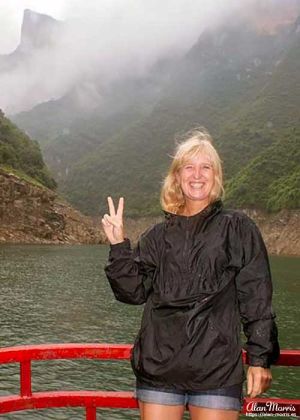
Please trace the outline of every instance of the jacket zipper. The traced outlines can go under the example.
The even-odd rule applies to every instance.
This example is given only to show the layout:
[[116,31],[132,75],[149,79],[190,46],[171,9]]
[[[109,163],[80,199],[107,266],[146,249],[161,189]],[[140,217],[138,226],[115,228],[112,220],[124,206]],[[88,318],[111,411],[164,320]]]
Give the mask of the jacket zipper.
[[190,235],[189,226],[190,219],[188,217],[187,219],[185,235],[185,240],[183,250],[183,262],[186,268],[186,271],[189,271],[189,266],[188,249],[188,244]]

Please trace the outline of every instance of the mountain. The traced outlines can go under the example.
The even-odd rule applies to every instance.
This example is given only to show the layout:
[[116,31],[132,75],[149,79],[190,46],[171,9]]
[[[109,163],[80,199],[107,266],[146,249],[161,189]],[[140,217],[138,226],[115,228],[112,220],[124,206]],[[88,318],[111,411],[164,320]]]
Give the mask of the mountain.
[[[244,201],[239,201],[237,192],[249,185],[255,186],[255,168],[259,168],[259,178],[268,180],[269,184],[257,184],[260,189],[255,197],[263,196],[265,189],[270,187],[270,195],[277,195],[276,187],[288,183],[292,196],[298,177],[293,171],[280,173],[274,186],[266,173],[267,153],[275,153],[278,147],[282,161],[288,163],[290,158],[284,144],[298,144],[300,71],[299,46],[300,26],[296,16],[299,11],[299,1],[288,1],[283,4],[275,0],[263,2],[265,9],[253,7],[252,11],[241,16],[230,16],[228,20],[201,34],[198,41],[186,55],[147,76],[139,79],[127,77],[108,88],[97,79],[82,82],[61,98],[38,106],[28,113],[16,115],[14,120],[39,140],[42,145],[46,160],[56,175],[60,189],[71,202],[85,212],[95,214],[106,207],[106,195],[125,196],[127,213],[132,216],[158,214],[160,210],[158,198],[162,177],[168,166],[174,143],[174,135],[198,125],[205,125],[213,135],[224,163],[229,203],[236,206],[256,206],[253,200],[254,188]],[[102,100],[102,104],[98,104],[86,114],[76,107],[78,103],[78,93],[83,85],[85,93],[91,91]],[[258,199],[257,206],[270,210],[293,207],[298,200],[277,198],[273,205],[269,194],[268,200]]]
[[4,115],[0,109],[0,166],[4,166],[7,168],[12,168],[34,179],[39,183],[51,189],[55,188],[56,184],[44,162],[43,159],[38,142],[32,140],[8,119]]
[[33,55],[37,52],[55,45],[60,34],[62,23],[47,15],[38,13],[28,9],[24,10],[21,32],[20,42],[16,49],[12,53],[4,55],[0,55],[0,73],[6,71],[15,70],[16,66],[20,66],[31,60]]
[[62,23],[51,17],[47,15],[35,12],[29,9],[25,9],[23,19],[21,31],[21,41],[19,45],[13,54],[31,52],[35,49],[39,49],[50,46],[56,43],[60,32]]
[[[162,175],[166,171],[174,143],[174,134],[200,124],[206,126],[213,134],[224,163],[226,178],[230,180],[239,176],[239,170],[252,161],[275,143],[281,135],[280,130],[299,127],[299,115],[300,103],[299,88],[300,84],[299,35],[294,24],[275,34],[259,34],[248,24],[240,22],[229,28],[219,28],[218,31],[205,33],[201,36],[198,42],[177,67],[177,71],[163,91],[161,99],[147,116],[111,138],[90,153],[86,154],[69,169],[68,175],[61,185],[62,190],[70,200],[86,212],[97,213],[100,203],[105,209],[105,197],[109,195],[126,197],[127,211],[129,215],[158,214],[160,210],[158,197]],[[264,177],[264,166],[260,166],[261,176]],[[282,159],[288,161],[287,155],[283,154]],[[241,204],[235,200],[234,205]],[[267,203],[259,203],[264,207]]]
[[0,196],[1,200],[0,213],[0,243],[69,243],[98,243],[103,242],[104,238],[95,222],[74,209],[61,197],[54,191],[56,184],[44,163],[38,143],[33,141],[6,118],[0,110]]
[[[160,97],[162,87],[168,78],[176,59],[169,59],[157,63],[146,76],[132,77],[128,76],[124,79],[115,81],[105,86],[97,79],[82,82],[57,101],[51,101],[38,105],[28,112],[23,112],[17,115],[13,116],[13,120],[34,138],[38,139],[48,164],[56,175],[58,183],[63,182],[70,167],[84,155],[95,150],[98,146],[118,133],[123,131],[137,121],[148,115]],[[91,107],[95,96],[95,107]],[[87,101],[90,107],[85,106]]]
[[271,71],[267,71],[267,79],[261,88],[255,91],[255,96],[252,101],[248,101],[231,121],[225,125],[223,130],[218,139],[224,160],[228,162],[227,173],[228,178],[235,175],[237,171],[263,150],[285,134],[285,130],[299,128],[300,124],[300,39],[298,31],[294,31],[288,39],[288,43],[276,58],[275,63]]
[[12,53],[4,55],[0,55],[0,89],[1,93],[0,106],[10,117],[13,113],[19,112],[25,109],[30,109],[37,104],[53,98],[59,97],[61,90],[61,85],[66,83],[57,63],[59,62],[61,67],[63,67],[63,56],[59,49],[59,40],[63,32],[64,27],[62,23],[48,16],[26,9],[24,13],[22,26],[20,43]]

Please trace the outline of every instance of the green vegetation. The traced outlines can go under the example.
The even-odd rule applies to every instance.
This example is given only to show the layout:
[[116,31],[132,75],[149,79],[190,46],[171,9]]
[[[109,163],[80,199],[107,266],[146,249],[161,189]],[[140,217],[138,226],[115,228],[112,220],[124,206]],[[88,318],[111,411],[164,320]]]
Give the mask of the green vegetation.
[[[90,214],[106,212],[106,198],[109,194],[116,198],[124,195],[126,202],[126,212],[128,216],[160,214],[159,195],[162,179],[167,170],[174,147],[174,135],[203,124],[212,134],[224,164],[225,178],[227,182],[227,202],[233,207],[258,207],[270,211],[299,207],[299,171],[296,167],[299,144],[300,108],[300,38],[294,27],[277,34],[259,34],[244,22],[236,22],[214,31],[202,34],[198,41],[183,59],[173,67],[168,78],[160,85],[159,94],[149,97],[150,87],[143,89],[143,81],[129,91],[122,90],[122,95],[117,95],[118,89],[107,96],[105,106],[106,113],[95,114],[89,118],[80,117],[71,126],[69,134],[62,134],[51,140],[51,132],[44,144],[45,155],[59,182],[60,190],[68,200],[84,212]],[[28,115],[22,120],[34,126],[34,118]],[[114,108],[119,101],[123,101],[118,110]],[[42,126],[40,122],[35,124],[37,131]]]
[[300,207],[300,170],[299,166],[300,158],[300,129],[296,130],[286,130],[286,132],[281,134],[280,139],[252,161],[236,175],[233,179],[228,182],[226,200],[228,204],[240,207],[251,207],[267,209],[269,211],[278,211],[283,208],[288,208],[292,209]]
[[[206,126],[213,134],[224,164],[225,176],[228,181],[228,203],[235,207],[259,207],[271,211],[297,206],[296,190],[297,176],[293,175],[299,138],[296,129],[299,125],[300,93],[300,70],[299,39],[288,42],[286,51],[277,50],[272,37],[253,36],[250,43],[248,32],[241,41],[233,31],[228,36],[222,52],[213,49],[209,37],[202,41],[190,52],[179,71],[164,91],[161,99],[150,114],[112,136],[95,149],[78,160],[63,183],[62,187],[69,200],[86,212],[96,213],[105,211],[107,194],[114,197],[125,196],[128,216],[155,214],[160,213],[159,194],[161,182],[170,161],[168,156],[174,148],[174,134],[200,124]],[[226,54],[227,50],[238,44],[240,51],[252,42],[252,55],[246,55],[241,51],[234,59]],[[210,48],[210,55],[203,70],[199,57]],[[276,189],[279,182],[287,187],[280,192]],[[280,156],[281,162],[275,160]]]
[[5,172],[8,174],[12,174],[19,178],[20,179],[26,181],[26,182],[42,188],[45,188],[45,186],[35,179],[25,174],[23,171],[17,170],[11,167],[12,166],[4,165],[0,164],[0,170]]
[[32,141],[29,137],[8,120],[0,110],[0,165],[17,170],[19,174],[22,173],[34,179],[46,187],[53,189],[56,187],[56,183],[50,174],[44,163],[38,143],[36,141]]
[[[225,163],[225,174],[227,179],[231,178],[242,168],[276,141],[282,137],[286,137],[286,130],[290,129],[290,136],[296,136],[296,130],[300,125],[300,50],[299,45],[300,41],[298,36],[285,52],[279,55],[275,65],[265,81],[262,86],[255,90],[255,96],[253,100],[247,100],[244,104],[240,102],[240,110],[233,119],[226,124],[217,139],[220,152]],[[287,149],[282,148],[283,160],[287,153]],[[262,175],[264,170],[261,166]]]

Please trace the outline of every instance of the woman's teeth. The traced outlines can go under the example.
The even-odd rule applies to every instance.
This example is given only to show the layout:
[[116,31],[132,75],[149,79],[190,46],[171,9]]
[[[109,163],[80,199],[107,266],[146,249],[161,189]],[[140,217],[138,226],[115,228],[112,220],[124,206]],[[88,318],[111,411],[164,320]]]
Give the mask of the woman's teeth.
[[196,189],[200,189],[202,188],[204,184],[202,183],[190,183],[191,187]]

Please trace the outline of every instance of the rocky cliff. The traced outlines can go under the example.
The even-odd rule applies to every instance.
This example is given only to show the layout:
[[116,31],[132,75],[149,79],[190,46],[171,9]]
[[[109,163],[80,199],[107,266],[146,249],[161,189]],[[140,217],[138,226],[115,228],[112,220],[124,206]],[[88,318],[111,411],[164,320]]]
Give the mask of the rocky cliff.
[[64,243],[68,244],[81,243],[101,243],[104,239],[97,222],[75,210],[55,193],[47,188],[23,179],[15,174],[0,169],[0,243],[34,243],[57,244]]
[[[74,244],[79,243],[92,244],[107,243],[101,224],[101,218],[91,218],[83,215],[74,209],[54,192],[46,188],[27,181],[14,174],[0,169],[0,243]],[[245,212],[254,220],[260,228],[270,254],[277,255],[289,255],[300,256],[300,210],[285,210],[273,215],[261,211],[245,209]],[[135,219],[125,218],[125,234],[135,243],[138,239],[139,235],[150,226],[163,220],[163,216],[159,217],[144,217]]]
[[300,210],[283,210],[275,214],[269,214],[265,212],[254,210],[244,210],[256,223],[259,227],[261,231],[267,247],[270,254],[277,255],[283,255],[300,256]]
[[[274,214],[270,214],[262,211],[245,209],[244,212],[253,219],[260,229],[268,250],[269,254],[273,255],[300,256],[300,210],[282,210],[281,212]],[[149,218],[145,217],[137,220],[135,219],[125,219],[125,226],[126,234],[133,242],[137,242],[138,236],[150,226],[163,220],[163,217]]]

